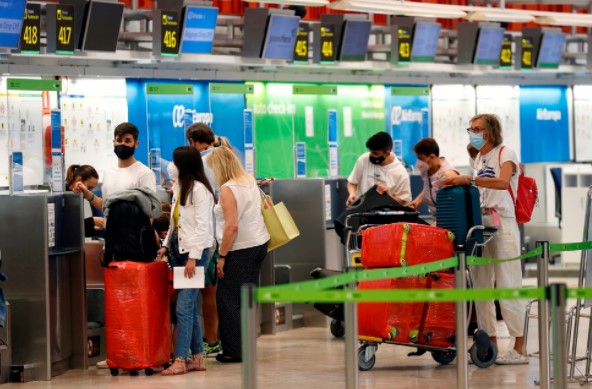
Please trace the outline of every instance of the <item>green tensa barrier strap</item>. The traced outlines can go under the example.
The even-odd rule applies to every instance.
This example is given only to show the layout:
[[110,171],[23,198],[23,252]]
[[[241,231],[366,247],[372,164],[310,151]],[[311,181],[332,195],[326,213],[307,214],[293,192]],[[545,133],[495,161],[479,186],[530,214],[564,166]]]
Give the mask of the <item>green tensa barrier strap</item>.
[[592,299],[592,288],[571,288],[567,290],[567,298],[586,299]]
[[320,279],[275,286],[271,286],[259,288],[259,290],[268,291],[295,291],[328,289],[362,281],[374,280],[390,278],[397,278],[424,275],[431,272],[440,271],[458,266],[458,257],[450,258],[434,262],[411,266],[403,267],[389,268],[366,270],[357,270],[342,274]]
[[[538,247],[520,256],[507,259],[497,259],[471,256],[467,257],[467,265],[481,265],[502,263],[519,260],[542,255],[542,247]],[[577,242],[571,243],[551,244],[549,246],[549,251],[551,252],[574,251],[592,249],[592,241],[585,242]]]
[[545,298],[545,288],[496,289],[468,289],[464,290],[448,289],[388,290],[331,290],[327,291],[309,290],[294,291],[286,290],[266,290],[262,288],[255,291],[255,299],[260,303],[283,302],[312,302],[331,303],[354,302],[442,302],[499,300],[530,299]]

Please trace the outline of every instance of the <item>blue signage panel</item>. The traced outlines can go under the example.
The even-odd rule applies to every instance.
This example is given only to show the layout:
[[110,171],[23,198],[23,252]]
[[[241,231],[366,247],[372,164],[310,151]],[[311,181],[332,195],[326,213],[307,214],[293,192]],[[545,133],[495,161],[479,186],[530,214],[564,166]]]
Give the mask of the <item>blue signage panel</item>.
[[339,166],[338,135],[337,110],[332,109],[328,111],[328,135],[329,157],[329,177],[339,177]]
[[[385,87],[386,97],[386,132],[389,132],[393,138],[395,155],[408,167],[415,166],[417,159],[412,147],[421,139],[430,136],[430,131],[429,102],[430,98],[429,94],[424,94],[424,90],[428,88],[427,86],[410,87],[406,86],[399,89],[401,93],[394,94],[390,93],[392,88],[398,88],[397,86]],[[441,155],[445,156],[445,150],[443,150]]]
[[295,142],[295,154],[296,178],[306,178],[306,142]]
[[51,110],[51,146],[52,152],[62,152],[62,141],[61,118],[61,112],[58,110]]
[[525,86],[520,88],[520,117],[521,155],[523,163],[542,162],[562,162],[569,161],[570,157],[568,108],[567,87],[563,86]]
[[218,12],[218,8],[208,7],[187,6],[185,10],[183,32],[182,31],[181,53],[211,53],[214,38]]
[[24,11],[26,3],[26,0],[0,0],[0,47],[9,48],[18,48],[22,22],[24,17]]

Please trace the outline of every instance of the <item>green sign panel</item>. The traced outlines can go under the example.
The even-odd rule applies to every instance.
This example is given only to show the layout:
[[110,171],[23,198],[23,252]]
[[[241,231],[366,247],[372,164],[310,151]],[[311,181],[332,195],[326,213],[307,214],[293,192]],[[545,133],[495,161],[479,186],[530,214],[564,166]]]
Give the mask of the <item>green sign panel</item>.
[[170,95],[173,94],[182,95],[193,94],[193,85],[189,84],[147,84],[146,87],[147,94],[162,95],[166,94]]
[[292,92],[295,95],[337,95],[338,90],[337,86],[315,85],[294,85]]
[[430,93],[429,87],[391,87],[391,95],[394,96],[428,96]]
[[239,84],[223,83],[210,83],[210,93],[215,93],[238,94],[253,94],[254,90],[254,86],[252,85]]
[[44,80],[22,79],[9,78],[7,81],[7,89],[12,90],[37,91],[61,91],[61,81],[57,80]]

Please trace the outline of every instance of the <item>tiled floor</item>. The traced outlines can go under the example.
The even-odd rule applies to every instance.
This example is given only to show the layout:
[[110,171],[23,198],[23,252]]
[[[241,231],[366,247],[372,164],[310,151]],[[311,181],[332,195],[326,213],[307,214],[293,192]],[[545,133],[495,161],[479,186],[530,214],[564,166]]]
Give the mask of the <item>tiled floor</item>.
[[[344,359],[344,339],[334,339],[327,328],[302,328],[279,333],[274,336],[261,336],[257,342],[257,368],[258,388],[305,389],[345,388]],[[86,371],[70,371],[63,375],[56,377],[50,382],[34,382],[23,384],[8,384],[2,387],[23,389],[36,388],[87,388],[100,389],[145,388],[151,389],[188,388],[234,389],[241,387],[242,364],[223,365],[208,357],[208,371],[191,373],[173,377],[163,377],[159,375],[132,377],[127,374],[112,378],[108,370],[98,370],[94,367]],[[376,355],[376,365],[371,371],[359,372],[359,387],[368,389],[389,388],[403,389],[408,388],[456,388],[456,365],[440,366],[431,357],[429,353],[419,357],[408,357],[407,353],[414,348],[381,344]],[[539,376],[538,359],[531,358],[529,365],[515,366],[493,366],[484,370],[470,364],[469,369],[470,387],[495,389],[540,388],[535,383]],[[537,321],[531,321],[529,352],[533,352],[537,347]],[[500,348],[502,352],[511,346],[511,339],[500,336]],[[582,334],[579,349],[585,347]],[[574,388],[581,386],[574,384]]]

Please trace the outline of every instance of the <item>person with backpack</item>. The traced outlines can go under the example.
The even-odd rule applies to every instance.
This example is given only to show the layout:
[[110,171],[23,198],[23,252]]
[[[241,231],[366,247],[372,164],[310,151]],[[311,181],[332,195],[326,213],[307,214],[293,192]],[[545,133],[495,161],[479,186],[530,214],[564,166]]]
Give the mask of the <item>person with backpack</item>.
[[[174,177],[172,217],[168,233],[158,254],[159,259],[169,254],[169,261],[172,267],[184,267],[184,274],[186,278],[194,278],[197,266],[205,267],[209,258],[209,251],[214,241],[213,223],[214,193],[205,174],[202,159],[199,152],[191,146],[183,146],[175,149],[173,153],[173,160],[178,172],[178,176]],[[206,370],[205,362],[203,357],[204,347],[202,340],[202,333],[197,316],[197,305],[196,301],[198,289],[180,289],[177,296],[176,306],[177,326],[177,335],[175,345],[175,359],[172,365],[161,373],[166,376],[182,374],[192,371],[202,371]],[[189,357],[189,349],[193,355]]]
[[[503,145],[502,128],[498,117],[493,114],[480,114],[473,117],[467,130],[471,146],[478,150],[473,167],[475,172],[473,176],[461,175],[444,180],[443,185],[473,185],[479,187],[483,224],[497,228],[493,239],[484,249],[483,256],[488,258],[505,259],[513,258],[520,255],[520,233],[515,214],[515,203],[513,193],[518,193],[519,164],[515,151]],[[528,364],[529,359],[524,350],[524,325],[525,305],[522,300],[500,300],[502,315],[510,333],[515,339],[514,347],[497,358],[496,364]],[[508,261],[502,263],[478,266],[474,267],[474,287],[479,288],[518,288],[522,288],[522,273],[520,261]],[[496,317],[494,302],[491,300],[476,302],[484,329],[490,336],[493,343],[497,346],[495,329]]]
[[104,209],[104,200],[108,197],[116,192],[139,188],[148,188],[156,193],[156,179],[152,170],[136,159],[134,155],[135,151],[139,145],[139,131],[134,124],[127,122],[123,122],[116,127],[114,131],[114,152],[118,158],[117,162],[117,166],[112,166],[105,170],[101,187],[101,197],[95,195],[83,184],[78,184],[77,188],[83,193],[84,197],[88,199],[92,206],[99,210]]

